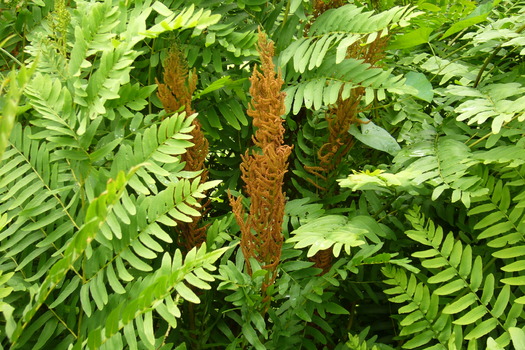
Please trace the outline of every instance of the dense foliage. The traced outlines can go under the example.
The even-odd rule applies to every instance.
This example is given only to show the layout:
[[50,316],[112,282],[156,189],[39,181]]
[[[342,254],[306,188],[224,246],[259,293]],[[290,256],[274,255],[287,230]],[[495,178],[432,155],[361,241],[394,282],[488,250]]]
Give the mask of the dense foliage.
[[525,2],[520,0],[225,0],[75,0],[4,1],[0,6],[1,119],[0,123],[0,349],[525,349],[525,98]]

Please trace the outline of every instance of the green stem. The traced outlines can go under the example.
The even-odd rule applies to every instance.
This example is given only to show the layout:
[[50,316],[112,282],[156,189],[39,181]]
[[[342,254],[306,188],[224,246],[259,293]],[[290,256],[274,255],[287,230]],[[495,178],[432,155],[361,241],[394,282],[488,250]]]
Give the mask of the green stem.
[[[473,87],[476,88],[482,80],[482,76],[488,65],[496,56],[502,48],[504,43],[500,43],[494,50],[491,55],[487,57],[479,71],[474,84]],[[518,34],[525,30],[525,24],[519,28],[516,32]]]

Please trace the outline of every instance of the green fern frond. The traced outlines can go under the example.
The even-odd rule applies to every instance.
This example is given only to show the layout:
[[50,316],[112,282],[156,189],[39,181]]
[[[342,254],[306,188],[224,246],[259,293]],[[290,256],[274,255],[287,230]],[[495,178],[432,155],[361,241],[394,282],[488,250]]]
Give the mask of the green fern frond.
[[[90,331],[87,341],[88,348],[96,349],[115,336],[119,337],[122,330],[125,338],[130,345],[136,342],[135,330],[146,344],[155,345],[155,339],[152,318],[152,308],[173,327],[177,326],[176,317],[180,317],[181,313],[177,305],[179,298],[196,303],[200,302],[199,298],[187,285],[205,289],[211,288],[207,282],[214,282],[214,277],[206,271],[215,271],[213,264],[230,246],[207,253],[205,243],[199,249],[195,248],[191,250],[183,260],[180,250],[176,251],[172,258],[168,253],[163,255],[162,263],[158,271],[142,283],[138,282],[135,286],[134,297],[125,304],[120,303],[113,308],[105,320],[104,324]],[[133,328],[132,322],[136,322]],[[175,295],[175,299],[171,295]]]
[[[490,196],[484,196],[480,202],[468,212],[469,217],[484,214],[475,225],[473,229],[482,231],[478,234],[478,239],[490,239],[487,243],[489,247],[498,248],[502,248],[508,245],[514,245],[524,240],[523,226],[522,221],[525,208],[523,204],[519,205],[515,204],[511,194],[511,187],[501,180],[497,180],[493,178],[489,178],[486,185],[490,192]],[[521,204],[523,195],[518,197]]]
[[403,91],[404,82],[401,76],[393,76],[390,69],[386,71],[380,68],[375,68],[361,60],[351,59],[345,59],[335,67],[334,61],[335,57],[331,56],[325,58],[317,69],[304,74],[301,81],[288,87],[284,90],[287,94],[285,104],[288,112],[292,109],[294,114],[297,114],[303,105],[308,108],[319,109],[323,106],[334,104],[337,100],[340,92],[343,100],[348,98],[352,89],[358,86],[369,87],[375,89],[390,89],[398,91]]
[[[317,18],[310,30],[311,35],[317,35],[335,32],[355,33],[366,34],[380,31],[392,25],[419,14],[413,13],[414,9],[407,6],[402,7],[396,6],[377,14],[370,11],[363,12],[364,8],[350,4],[334,9],[330,9]],[[348,21],[348,18],[352,18],[352,21]]]
[[83,224],[66,246],[61,258],[49,269],[45,279],[39,287],[35,298],[35,302],[26,309],[22,318],[18,323],[10,339],[15,347],[18,339],[33,317],[44,303],[50,294],[62,281],[68,271],[72,269],[76,261],[85,253],[90,254],[90,244],[96,238],[100,225],[104,223],[107,219],[108,213],[111,212],[113,206],[120,198],[128,181],[137,169],[133,169],[127,174],[121,171],[115,180],[108,181],[106,189],[101,195],[91,202],[86,212],[86,216]]
[[304,198],[300,199],[292,200],[286,203],[285,210],[285,214],[283,222],[283,233],[286,234],[288,233],[288,225],[290,225],[292,229],[297,229],[303,224],[310,220],[318,218],[322,216],[325,211],[322,204],[318,203],[311,203],[311,198]]
[[491,84],[478,88],[474,88],[463,86],[449,85],[445,91],[448,95],[456,97],[460,96],[465,97],[464,101],[455,108],[457,115],[456,119],[459,121],[468,121],[468,125],[475,123],[479,125],[484,124],[487,120],[491,121],[492,132],[496,134],[500,132],[502,126],[517,118],[522,122],[525,118],[522,113],[525,111],[525,97],[522,96],[525,91],[525,87],[517,83],[495,84]]
[[[62,236],[78,227],[75,213],[71,210],[71,206],[77,206],[79,199],[77,189],[73,182],[73,178],[66,167],[61,166],[59,157],[53,157],[50,153],[47,144],[33,139],[32,129],[28,126],[23,130],[20,124],[16,124],[11,136],[11,146],[4,155],[4,160],[0,169],[0,179],[1,197],[0,214],[7,215],[9,224],[0,234],[0,251],[5,252],[2,262],[7,263],[6,259],[12,259],[17,262],[13,269],[23,271],[33,278],[39,278],[58,258],[56,254],[59,245],[55,245],[55,241],[62,241]],[[46,256],[49,261],[44,265],[34,262]]]
[[36,67],[34,63],[30,68],[28,68],[22,65],[18,72],[14,71],[10,72],[7,77],[2,80],[0,90],[0,104],[1,108],[0,127],[0,160],[2,159],[3,153],[9,142],[10,134],[14,126],[19,102],[25,88],[33,74]]
[[40,139],[46,139],[53,148],[66,146],[79,149],[76,153],[78,159],[87,159],[87,155],[80,146],[79,135],[77,134],[78,122],[75,111],[73,107],[73,98],[68,88],[62,85],[59,79],[37,72],[25,91],[26,97],[36,113],[31,121],[33,125],[43,128],[36,136]]
[[467,63],[460,60],[456,60],[452,61],[438,56],[433,56],[427,55],[428,59],[424,63],[420,65],[420,68],[437,76],[443,76],[439,82],[439,85],[443,85],[451,79],[457,77],[461,79],[464,84],[468,84],[474,81],[478,72],[476,67],[473,67]]
[[370,330],[369,326],[362,331],[358,334],[353,334],[349,333],[348,336],[349,340],[345,344],[348,349],[353,350],[392,350],[395,349],[385,344],[377,343],[376,344],[377,336],[372,337],[367,339],[367,336]]
[[[428,220],[416,208],[408,213],[407,218],[415,229],[405,232],[411,239],[429,248],[412,254],[421,260],[422,266],[429,270],[432,274],[425,283],[418,283],[414,274],[408,278],[403,271],[385,269],[384,273],[391,279],[385,283],[397,286],[386,293],[398,296],[389,300],[400,303],[411,301],[408,305],[401,308],[400,312],[413,312],[399,324],[404,328],[410,325],[427,336],[417,334],[427,342],[416,346],[424,345],[433,338],[438,340],[443,344],[451,334],[464,334],[463,339],[469,342],[469,347],[486,335],[497,336],[496,342],[501,346],[507,346],[510,341],[509,328],[515,325],[524,305],[518,303],[515,295],[509,283],[500,288],[493,273],[484,273],[484,263],[481,255],[475,255],[472,247],[457,240],[451,232],[446,237],[441,227]],[[440,320],[442,328],[447,336],[437,332],[431,321],[436,319]],[[424,301],[432,305],[431,311],[418,309]],[[417,329],[415,322],[424,316],[426,323]],[[413,337],[408,344],[417,343]],[[456,348],[461,348],[462,344],[456,344]]]
[[210,10],[199,9],[198,11],[195,11],[195,7],[192,3],[190,6],[182,10],[180,13],[176,14],[166,8],[163,13],[164,13],[168,16],[158,24],[144,32],[144,35],[149,38],[154,38],[167,31],[180,30],[191,28],[203,29],[218,22],[221,17],[218,13],[212,15]]
[[[100,228],[102,234],[97,236],[96,240],[102,245],[96,249],[103,251],[109,250],[105,256],[90,256],[84,263],[86,271],[86,280],[81,287],[85,294],[81,300],[83,308],[87,315],[91,315],[92,311],[91,299],[95,304],[99,310],[104,309],[109,301],[108,297],[111,293],[107,286],[111,287],[115,293],[122,294],[126,292],[123,285],[153,269],[150,264],[159,254],[165,251],[164,244],[173,242],[172,236],[161,227],[171,227],[177,225],[176,221],[191,222],[193,217],[201,215],[195,208],[199,206],[196,197],[202,197],[204,192],[217,183],[211,182],[201,184],[199,177],[192,182],[182,179],[178,183],[172,184],[155,196],[141,197],[135,198],[124,193],[122,197],[122,201],[115,204],[113,212],[109,213],[107,220]],[[129,231],[129,227],[135,228]]]
[[[114,156],[111,173],[115,173],[119,169],[126,169],[144,163],[144,168],[138,170],[137,177],[131,180],[130,185],[137,193],[147,195],[151,192],[158,193],[159,183],[163,188],[171,182],[177,182],[185,165],[180,163],[180,155],[184,153],[188,147],[192,147],[190,132],[193,127],[191,123],[196,116],[187,116],[183,113],[174,115],[163,120],[159,125],[155,124],[136,133],[133,142],[119,142],[113,145],[114,148],[118,143],[122,143]],[[106,148],[102,154],[102,148],[95,157],[96,151],[89,155],[94,161],[106,156],[113,148]],[[193,177],[199,174],[186,174],[187,177]]]
[[[119,7],[113,6],[110,2],[100,3],[94,3],[80,2],[74,13],[72,20],[72,25],[74,29],[74,41],[68,66],[68,71],[71,76],[75,77],[81,75],[81,70],[85,71],[92,67],[91,62],[85,58],[104,51],[111,50],[111,46],[107,45],[117,36],[112,30],[120,23],[119,12]],[[91,16],[84,16],[87,12]]]
[[[517,167],[521,167],[525,162],[525,149],[523,146],[511,144],[512,145],[504,145],[492,148],[488,150],[482,150],[473,152],[474,157],[479,160],[484,164],[491,164],[502,165],[506,167],[508,171]],[[520,178],[519,171],[518,169],[518,174],[512,175],[507,173],[506,177],[511,178]]]
[[[509,174],[518,174],[512,184],[506,181],[489,177],[486,184],[490,192],[490,196],[484,196],[480,202],[468,212],[469,216],[478,219],[474,229],[480,231],[477,238],[481,240],[487,240],[487,246],[498,249],[492,253],[494,258],[504,260],[500,270],[505,273],[501,281],[507,286],[525,286],[525,260],[523,250],[525,238],[525,225],[524,221],[525,205],[525,192],[521,190],[520,183],[522,183],[519,169]],[[515,302],[519,304],[525,304],[525,297],[520,292]]]
[[[340,64],[346,56],[347,47],[359,41],[370,43],[379,35],[384,36],[388,34],[388,28],[396,25],[400,22],[407,19],[412,14],[414,9],[407,6],[403,7],[394,7],[389,10],[373,15],[373,12],[363,12],[364,8],[349,4],[335,9],[330,9],[317,18],[310,28],[309,36],[299,39],[286,48],[281,54],[279,60],[282,67],[293,57],[294,68],[296,72],[304,73],[307,69],[311,70],[322,65],[328,52],[337,45],[335,63]],[[347,20],[352,17],[352,21]]]
[[[470,39],[473,48],[469,49],[469,54],[475,54],[480,52],[489,52],[499,47],[509,50],[516,49],[522,49],[525,44],[525,34],[523,31],[523,25],[525,18],[524,14],[512,16],[504,15],[508,13],[512,8],[517,9],[523,8],[523,3],[513,2],[502,3],[500,8],[495,12],[500,14],[501,17],[475,32],[466,34],[464,39]],[[519,54],[523,54],[522,50]]]
[[418,281],[412,273],[409,278],[406,273],[401,269],[388,265],[382,268],[382,272],[388,279],[383,282],[393,287],[384,291],[388,295],[393,295],[388,299],[394,303],[407,303],[397,311],[401,314],[407,314],[400,322],[402,329],[399,335],[404,337],[408,336],[410,340],[403,344],[403,348],[410,349],[418,348],[423,346],[427,349],[447,349],[447,343],[451,336],[452,332],[451,320],[450,316],[439,312],[440,297],[436,294],[432,294],[427,286],[423,283]]
[[[404,168],[410,174],[414,174],[413,181],[417,184],[426,183],[433,187],[432,200],[438,199],[445,190],[452,190],[451,201],[454,202],[461,200],[466,207],[469,207],[472,198],[479,197],[487,193],[488,189],[480,186],[482,180],[480,176],[470,174],[469,169],[479,162],[473,156],[469,148],[461,142],[448,137],[436,137],[434,140],[424,141],[411,146],[404,150],[396,157],[395,161],[399,164],[405,164]],[[411,160],[416,157],[415,161]]]
[[335,257],[339,256],[341,249],[344,248],[346,253],[350,255],[350,249],[365,244],[362,236],[369,231],[359,224],[354,222],[346,217],[341,215],[326,215],[312,220],[291,232],[292,237],[287,240],[287,242],[296,242],[295,249],[310,247],[307,254],[308,257],[315,255],[318,251],[328,249],[333,246],[333,250]]

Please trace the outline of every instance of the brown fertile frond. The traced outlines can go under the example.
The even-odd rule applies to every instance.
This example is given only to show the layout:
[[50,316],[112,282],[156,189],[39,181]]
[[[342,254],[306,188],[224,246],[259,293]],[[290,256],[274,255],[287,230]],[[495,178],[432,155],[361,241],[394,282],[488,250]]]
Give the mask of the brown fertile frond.
[[[165,68],[163,77],[164,79],[164,85],[157,81],[158,87],[158,96],[162,103],[166,112],[171,113],[175,112],[184,107],[187,116],[194,114],[196,112],[191,108],[192,96],[196,88],[197,80],[197,76],[195,71],[190,72],[187,66],[185,58],[179,48],[173,46],[169,55],[164,64]],[[209,143],[204,135],[197,117],[192,122],[193,128],[191,132],[193,145],[181,156],[181,160],[185,162],[185,170],[197,172],[201,170],[201,183],[207,181],[208,173],[205,167],[205,162],[209,149]],[[190,250],[196,246],[200,246],[206,239],[206,226],[202,227],[199,224],[200,219],[207,211],[208,202],[202,204],[200,199],[199,202],[200,206],[194,208],[201,212],[201,217],[196,217],[192,218],[192,222],[186,222],[178,221],[176,229],[178,233],[178,245],[186,251]]]
[[[337,174],[337,170],[354,145],[354,139],[352,135],[348,133],[351,125],[363,123],[358,117],[360,103],[365,94],[365,87],[359,86],[350,91],[350,96],[346,99],[342,99],[342,88],[339,92],[339,96],[336,104],[326,113],[325,118],[328,123],[328,139],[320,148],[317,153],[317,157],[319,162],[318,166],[312,167],[305,166],[305,170],[317,177],[320,184],[310,181],[316,188],[328,191],[334,187],[330,186],[334,181]],[[374,40],[369,45],[362,45],[363,41],[356,42],[347,49],[347,58],[361,59],[373,67],[385,56],[385,49],[388,42],[388,36],[382,37],[380,31]],[[320,251],[310,260],[315,262],[315,266],[324,269],[322,273],[326,273],[331,267],[332,255],[331,249],[324,251]]]
[[284,100],[285,95],[281,90],[283,82],[280,72],[276,74],[274,65],[272,60],[274,52],[273,43],[268,41],[265,34],[259,31],[259,42],[258,49],[261,59],[260,71],[255,67],[250,79],[251,83],[250,92],[252,99],[247,113],[253,118],[253,124],[256,129],[255,134],[252,138],[257,149],[246,152],[242,159],[241,167],[242,179],[245,184],[245,193],[250,199],[250,205],[248,214],[243,206],[241,197],[235,199],[230,196],[230,202],[237,221],[241,229],[241,248],[246,261],[248,271],[251,273],[250,257],[256,259],[269,273],[263,287],[263,293],[270,284],[275,280],[277,264],[279,264],[283,240],[282,231],[282,224],[284,215],[285,195],[282,190],[285,175],[288,165],[287,160],[293,148],[284,144],[284,130],[282,116],[285,112]]
[[322,269],[321,275],[327,273],[330,269],[332,265],[333,258],[333,254],[332,249],[327,249],[325,250],[321,250],[317,252],[314,256],[309,259],[313,262],[314,262],[314,267]]
[[390,35],[382,36],[382,31],[379,31],[375,39],[370,43],[366,45],[363,45],[363,40],[358,41],[351,45],[347,50],[347,58],[351,58],[362,59],[365,63],[369,63],[374,68],[378,62],[384,58],[385,54],[386,47],[390,38]]
[[195,71],[190,72],[187,66],[185,58],[182,52],[178,47],[174,46],[171,50],[167,58],[164,63],[164,84],[157,82],[158,86],[158,90],[157,94],[163,105],[166,112],[170,113],[177,112],[182,106],[188,115],[195,113],[191,108],[192,96],[196,88],[197,78]]
[[[327,112],[325,117],[328,123],[328,140],[320,148],[317,154],[319,162],[319,166],[314,168],[310,167],[305,167],[306,170],[321,179],[331,178],[331,173],[339,167],[339,165],[349,152],[354,143],[354,139],[348,132],[351,125],[363,123],[358,117],[360,111],[359,106],[361,101],[364,96],[366,89],[360,86],[353,89],[347,99],[342,99],[340,91],[337,103]],[[360,59],[374,67],[385,56],[385,49],[388,42],[388,36],[382,37],[380,31],[374,41],[367,45],[362,45],[362,42],[357,42],[350,46],[347,51],[347,58],[353,58]]]
[[291,147],[285,146],[277,149],[270,146],[265,148],[263,154],[251,154],[247,152],[243,157],[243,163],[241,164],[242,178],[246,185],[245,192],[251,201],[248,218],[244,217],[245,211],[240,198],[233,201],[232,207],[242,231],[241,245],[249,270],[251,271],[249,259],[254,258],[262,264],[264,268],[273,272],[279,262],[282,242],[283,242],[282,225],[284,214],[285,196],[282,190],[284,176],[287,168],[287,159],[291,151]]
[[265,35],[259,31],[258,51],[260,55],[262,72],[259,72],[256,65],[250,78],[251,86],[249,91],[252,98],[247,114],[253,118],[253,124],[257,129],[253,138],[255,145],[262,149],[264,146],[272,143],[277,146],[283,144],[284,136],[284,129],[281,116],[285,113],[285,93],[280,91],[283,83],[280,70],[276,77],[275,71],[275,67],[273,62],[274,48],[273,42],[268,42]]

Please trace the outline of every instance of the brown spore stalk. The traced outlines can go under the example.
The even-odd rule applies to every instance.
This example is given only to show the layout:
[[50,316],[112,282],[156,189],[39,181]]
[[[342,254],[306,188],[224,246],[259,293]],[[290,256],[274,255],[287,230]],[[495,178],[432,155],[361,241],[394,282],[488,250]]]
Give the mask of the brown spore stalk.
[[[195,71],[189,71],[183,54],[178,47],[173,47],[168,57],[164,63],[165,68],[163,77],[164,83],[157,82],[158,86],[158,91],[157,95],[163,104],[164,108],[167,113],[173,113],[182,110],[189,116],[195,113],[192,107],[192,96],[196,88],[197,80],[197,76]],[[196,117],[192,122],[194,128],[191,132],[193,145],[182,155],[181,160],[185,162],[185,171],[201,172],[201,182],[205,182],[208,177],[208,172],[205,166],[205,161],[208,154],[209,144],[202,131],[200,123]],[[206,241],[206,227],[200,226],[199,222],[201,217],[193,217],[191,222],[187,222],[177,221],[178,243],[186,252]],[[206,211],[207,203],[201,203],[201,207],[195,208],[200,211],[203,216]]]
[[229,197],[237,221],[241,229],[241,248],[246,261],[248,272],[252,273],[251,259],[255,259],[265,269],[269,271],[263,290],[275,281],[277,267],[280,260],[283,239],[282,230],[285,202],[285,195],[282,189],[284,176],[287,170],[288,164],[287,160],[293,148],[284,144],[284,130],[282,116],[286,112],[284,103],[285,95],[281,90],[283,82],[280,72],[276,74],[272,59],[274,54],[273,42],[268,41],[264,33],[259,32],[258,50],[260,55],[261,63],[260,72],[255,66],[250,80],[251,84],[250,91],[252,100],[247,113],[253,118],[253,124],[256,130],[252,139],[255,147],[245,153],[242,157],[241,171],[243,180],[245,184],[245,192],[250,201],[249,211],[247,214],[240,197],[236,199]]
[[[337,169],[340,164],[350,151],[354,143],[353,136],[347,133],[351,125],[363,123],[358,117],[359,112],[361,112],[360,103],[366,92],[365,88],[361,86],[357,86],[350,91],[350,95],[343,100],[342,93],[342,87],[337,101],[328,111],[325,116],[328,123],[328,139],[320,148],[317,153],[319,165],[317,166],[304,167],[311,173],[318,177],[324,182],[331,183],[330,178],[334,177],[333,171]],[[359,59],[373,67],[384,57],[384,51],[388,41],[388,36],[382,37],[379,32],[377,36],[370,44],[363,46],[361,41],[356,42],[348,48],[346,58],[352,58]],[[314,184],[320,189],[325,191],[328,189],[318,184]]]
[[[333,185],[337,175],[337,170],[350,151],[354,144],[354,138],[348,131],[351,125],[363,123],[358,117],[359,112],[361,112],[360,105],[362,99],[365,95],[366,89],[362,86],[357,86],[350,91],[350,95],[343,100],[342,92],[343,88],[341,88],[336,104],[327,111],[325,118],[328,123],[328,139],[319,149],[317,153],[318,162],[318,166],[305,166],[305,169],[317,177],[320,181],[310,182],[320,190],[329,193],[333,190]],[[375,39],[369,45],[362,45],[363,41],[358,41],[348,48],[346,58],[352,58],[359,59],[373,67],[384,57],[384,52],[389,38],[378,33]],[[322,269],[324,273],[328,272],[331,266],[333,256],[331,250],[325,250],[317,253],[311,260],[315,262],[315,266]]]

